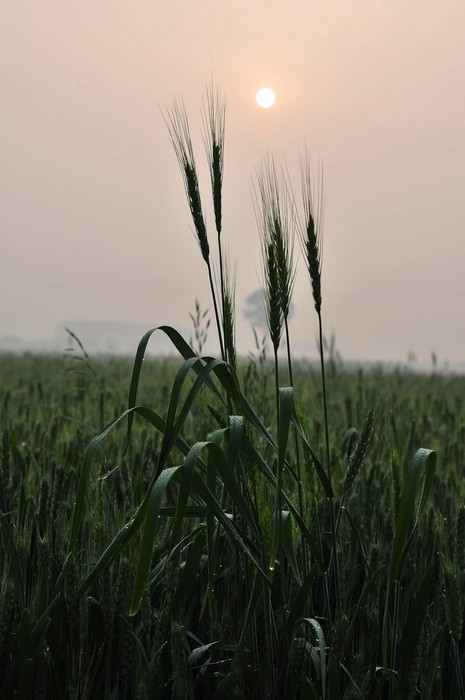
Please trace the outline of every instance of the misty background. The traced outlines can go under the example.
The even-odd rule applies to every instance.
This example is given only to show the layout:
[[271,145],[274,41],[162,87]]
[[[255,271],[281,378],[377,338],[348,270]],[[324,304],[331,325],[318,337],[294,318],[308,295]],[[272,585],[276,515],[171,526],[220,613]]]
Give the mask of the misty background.
[[[433,351],[440,362],[460,363],[465,357],[464,299],[465,295],[465,49],[465,7],[464,0],[374,3],[370,0],[339,2],[300,0],[125,2],[121,0],[3,1],[0,8],[0,78],[2,106],[0,113],[0,349],[66,347],[65,326],[94,340],[99,350],[133,352],[144,330],[169,323],[190,338],[196,298],[203,309],[211,308],[206,271],[192,229],[181,176],[161,112],[182,98],[188,111],[199,170],[204,208],[213,234],[210,188],[201,133],[201,104],[211,79],[227,99],[223,235],[231,267],[237,266],[237,340],[240,353],[254,348],[249,301],[261,284],[260,247],[251,194],[256,170],[268,154],[287,167],[298,200],[300,190],[299,155],[306,147],[317,170],[320,161],[324,168],[323,323],[344,359],[405,361],[413,352],[419,363],[428,363]],[[308,279],[300,259],[293,303],[291,336],[295,355],[315,356],[317,327]],[[265,84],[277,91],[276,105],[268,111],[257,108],[254,93]],[[166,352],[166,342],[154,337],[151,350]],[[216,350],[212,321],[208,349]]]

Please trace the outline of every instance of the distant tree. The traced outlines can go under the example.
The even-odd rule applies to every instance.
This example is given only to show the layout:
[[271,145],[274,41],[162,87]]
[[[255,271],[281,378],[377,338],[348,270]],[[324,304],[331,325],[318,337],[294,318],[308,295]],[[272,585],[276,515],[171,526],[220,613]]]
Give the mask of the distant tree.
[[258,288],[248,295],[245,301],[245,306],[243,310],[244,317],[249,321],[254,328],[266,331],[267,329],[267,318],[262,289]]
[[[266,311],[264,301],[263,292],[261,288],[257,288],[246,297],[243,312],[244,317],[250,322],[253,328],[266,332],[268,328]],[[289,316],[292,316],[292,303],[291,305]]]

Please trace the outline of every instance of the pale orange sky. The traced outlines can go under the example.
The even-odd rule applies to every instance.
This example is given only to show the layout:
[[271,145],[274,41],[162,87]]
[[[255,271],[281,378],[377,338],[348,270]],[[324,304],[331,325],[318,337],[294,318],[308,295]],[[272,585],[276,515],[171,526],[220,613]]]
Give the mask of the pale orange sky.
[[[410,2],[278,0],[193,1],[52,0],[11,2],[0,6],[0,236],[0,337],[13,334],[29,339],[52,336],[58,324],[75,320],[132,322],[150,327],[166,323],[190,331],[189,313],[198,297],[203,307],[210,307],[206,273],[191,227],[180,174],[159,109],[182,97],[189,112],[207,217],[212,218],[201,131],[200,107],[211,76],[227,97],[225,173],[224,240],[232,263],[237,262],[238,345],[243,354],[253,348],[253,334],[243,317],[244,299],[260,285],[259,242],[251,195],[254,172],[267,153],[287,165],[297,194],[300,190],[298,157],[305,144],[312,157],[323,162],[326,198],[323,279],[323,319],[328,337],[334,331],[338,348],[346,359],[405,360],[411,350],[424,362],[434,350],[441,362],[465,360],[465,47],[465,3],[461,0]],[[299,266],[291,331],[296,354],[315,353],[316,324],[307,277]],[[260,86],[269,84],[277,92],[277,105],[268,111],[258,109],[253,97]]]

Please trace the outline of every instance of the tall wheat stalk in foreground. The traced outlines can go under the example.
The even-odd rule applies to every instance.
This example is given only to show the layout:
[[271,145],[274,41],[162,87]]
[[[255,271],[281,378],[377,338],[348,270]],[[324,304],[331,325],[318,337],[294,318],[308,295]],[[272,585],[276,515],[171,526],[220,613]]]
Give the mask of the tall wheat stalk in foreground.
[[283,329],[285,331],[289,378],[292,387],[293,379],[289,327],[289,318],[296,271],[293,258],[295,218],[291,189],[283,172],[278,173],[273,158],[263,162],[261,169],[257,173],[258,192],[255,192],[255,207],[260,236],[264,274],[264,291],[268,325],[275,355],[278,350]]
[[223,250],[221,237],[222,233],[222,197],[224,170],[225,126],[226,102],[220,90],[214,88],[212,82],[207,88],[207,93],[203,105],[202,115],[203,125],[203,139],[209,168],[217,242],[223,325],[223,334],[226,356],[222,359],[227,359],[227,351],[225,335],[227,322],[225,304],[226,294],[234,289],[233,285],[226,289],[226,272],[223,257]]
[[[173,106],[164,116],[165,120],[183,177],[185,189],[192,218],[202,256],[207,266],[210,286],[222,359],[225,359],[224,339],[214,282],[206,224],[203,212],[196,164],[187,114],[184,104],[174,101]],[[209,123],[210,131],[207,131],[206,144],[211,149],[209,157],[218,239],[220,244],[221,226],[221,193],[223,170],[224,107],[219,101],[215,102],[211,94],[209,102]]]
[[[325,436],[326,470],[330,489],[332,495],[332,476],[329,431],[327,391],[324,352],[324,339],[322,319],[322,293],[321,284],[322,244],[324,205],[322,168],[319,172],[315,198],[312,175],[309,156],[306,152],[301,161],[301,178],[304,218],[300,228],[302,245],[308,273],[312,287],[314,306],[318,318],[319,340],[319,349],[322,389],[324,426]],[[340,603],[340,589],[338,557],[336,537],[337,533],[333,495],[328,497],[329,505],[332,546],[331,561],[334,572],[335,608],[339,611]],[[329,577],[330,584],[333,572],[330,566]]]
[[[277,175],[274,161],[267,161],[257,174],[258,192],[255,193],[255,208],[259,228],[264,276],[264,293],[266,314],[269,332],[273,347],[277,426],[277,434],[280,434],[281,419],[280,412],[279,370],[278,354],[283,328],[286,334],[290,379],[292,375],[288,321],[295,274],[292,259],[292,235],[291,226],[293,222],[291,204],[285,181]],[[270,556],[269,568],[274,572],[276,555],[279,548],[281,602],[284,610],[287,604],[286,579],[284,567],[284,552],[282,531],[283,525],[283,507],[282,494],[284,470],[284,464],[280,465],[278,459],[277,472],[277,482],[272,529],[272,546]],[[287,639],[287,621],[284,617],[283,634]],[[287,657],[288,650],[285,645],[283,651]]]
[[[254,191],[254,202],[261,244],[262,260],[264,272],[264,297],[268,326],[273,346],[275,367],[275,389],[277,405],[277,415],[279,423],[279,373],[278,352],[283,329],[285,334],[287,361],[290,387],[294,387],[289,321],[296,270],[293,257],[296,222],[294,207],[294,199],[291,186],[283,170],[278,173],[274,159],[266,159],[257,173],[257,181],[258,191]],[[297,468],[296,476],[300,513],[303,518],[303,495],[299,445],[297,433],[294,429],[295,449],[295,456]],[[307,557],[305,544],[302,536],[302,556],[304,576],[307,572]],[[281,502],[276,509],[280,512]],[[278,492],[278,499],[281,487],[280,482]]]

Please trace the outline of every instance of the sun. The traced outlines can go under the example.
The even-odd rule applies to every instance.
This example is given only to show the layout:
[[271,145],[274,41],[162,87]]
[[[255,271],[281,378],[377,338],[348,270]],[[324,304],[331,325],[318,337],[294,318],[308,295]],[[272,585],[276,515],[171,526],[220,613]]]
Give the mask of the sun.
[[256,101],[258,105],[262,108],[267,109],[273,106],[276,100],[276,94],[271,88],[267,87],[262,87],[257,91],[256,96]]

